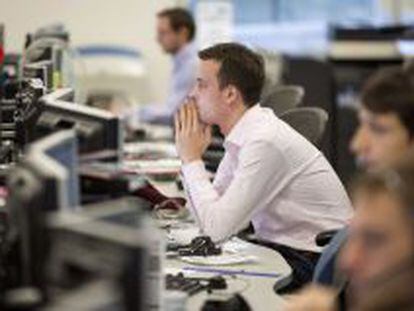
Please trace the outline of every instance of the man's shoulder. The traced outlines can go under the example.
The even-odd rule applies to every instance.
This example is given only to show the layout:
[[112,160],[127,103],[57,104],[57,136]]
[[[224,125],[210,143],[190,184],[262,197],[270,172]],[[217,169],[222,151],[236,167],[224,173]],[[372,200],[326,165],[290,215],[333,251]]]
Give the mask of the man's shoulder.
[[282,154],[288,158],[291,157],[296,159],[298,158],[307,158],[318,153],[318,150],[307,140],[284,122],[274,115],[266,113],[263,113],[263,115],[259,117],[253,125],[249,126],[245,133],[243,148],[249,148],[249,146],[261,146],[267,149],[271,152]]
[[245,142],[246,144],[262,142],[267,144],[272,145],[276,148],[280,147],[280,142],[283,140],[289,140],[288,136],[292,133],[287,129],[285,128],[285,124],[267,108],[261,108],[254,121],[250,123],[249,127],[245,130]]

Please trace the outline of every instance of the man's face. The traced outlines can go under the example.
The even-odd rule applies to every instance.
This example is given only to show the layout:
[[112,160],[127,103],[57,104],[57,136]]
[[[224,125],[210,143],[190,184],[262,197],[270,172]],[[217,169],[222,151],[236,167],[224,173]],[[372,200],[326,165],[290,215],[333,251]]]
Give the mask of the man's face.
[[175,32],[172,28],[168,17],[159,17],[157,23],[157,39],[162,48],[166,53],[173,54],[177,53],[181,46],[180,41],[180,32]]
[[366,109],[362,108],[359,114],[359,126],[351,142],[350,146],[352,151],[357,157],[358,163],[369,170],[389,167],[401,158],[410,147],[411,143],[408,131],[403,125],[395,113],[375,114]]
[[357,195],[354,202],[356,210],[355,216],[352,221],[349,228],[349,236],[347,241],[340,254],[339,260],[339,264],[342,269],[349,278],[349,292],[355,301],[364,294],[364,290],[369,289],[375,281],[382,282],[383,278],[392,275],[394,271],[413,257],[414,253],[413,247],[414,243],[414,239],[411,227],[412,221],[406,217],[402,206],[396,198],[385,192],[373,194],[361,193]]
[[197,82],[190,95],[195,99],[198,109],[201,121],[206,124],[218,124],[219,120],[225,113],[225,88],[220,89],[218,78],[217,76],[221,65],[218,62],[211,60],[202,61],[199,64],[197,75]]

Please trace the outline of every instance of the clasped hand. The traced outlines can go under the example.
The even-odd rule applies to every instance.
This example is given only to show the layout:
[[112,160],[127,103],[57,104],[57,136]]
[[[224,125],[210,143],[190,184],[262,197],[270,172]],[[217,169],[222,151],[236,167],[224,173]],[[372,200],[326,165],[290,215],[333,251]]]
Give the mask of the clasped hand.
[[190,99],[187,103],[183,105],[175,115],[175,141],[178,154],[183,163],[189,163],[195,161],[200,160],[203,154],[211,142],[211,126],[204,124],[200,121],[197,107],[194,99]]

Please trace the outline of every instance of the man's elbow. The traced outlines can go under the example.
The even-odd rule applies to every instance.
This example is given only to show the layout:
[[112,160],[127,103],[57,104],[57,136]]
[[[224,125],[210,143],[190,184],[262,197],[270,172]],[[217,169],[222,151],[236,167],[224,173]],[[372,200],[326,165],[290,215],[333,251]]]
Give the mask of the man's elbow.
[[203,233],[208,236],[216,243],[223,242],[230,238],[230,237],[236,233],[232,228],[232,226],[228,225],[224,225],[213,221],[209,223],[205,223],[203,226]]

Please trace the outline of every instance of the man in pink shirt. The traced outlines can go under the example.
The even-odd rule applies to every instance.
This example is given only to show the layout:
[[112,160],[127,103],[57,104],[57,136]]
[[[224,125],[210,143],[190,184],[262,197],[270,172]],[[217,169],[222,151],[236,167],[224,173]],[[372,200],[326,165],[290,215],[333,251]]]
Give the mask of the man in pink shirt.
[[[341,183],[331,167],[320,151],[288,125],[276,117],[272,110],[260,106],[259,101],[264,79],[263,59],[243,45],[228,42],[199,51],[200,60],[196,85],[189,97],[188,103],[182,107],[175,117],[176,143],[178,152],[183,163],[182,170],[184,186],[188,196],[192,213],[203,234],[209,235],[214,241],[222,241],[237,233],[251,221],[258,239],[280,252],[293,268],[293,289],[310,280],[320,250],[314,243],[314,236],[321,231],[343,227],[352,214],[349,200]],[[218,125],[225,138],[224,144],[225,154],[212,184],[201,158],[211,139],[211,125]]]

